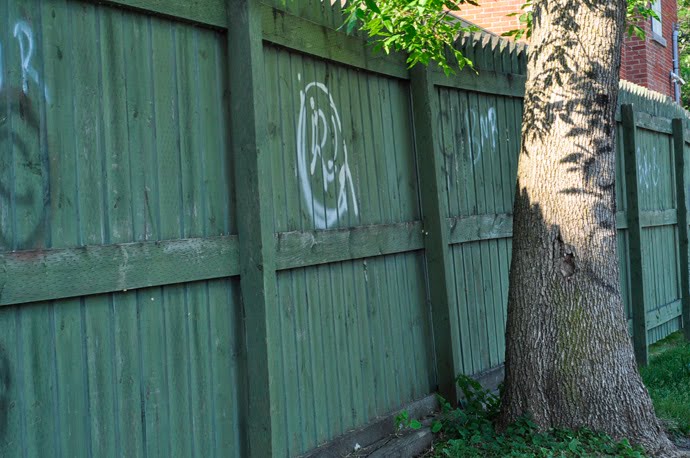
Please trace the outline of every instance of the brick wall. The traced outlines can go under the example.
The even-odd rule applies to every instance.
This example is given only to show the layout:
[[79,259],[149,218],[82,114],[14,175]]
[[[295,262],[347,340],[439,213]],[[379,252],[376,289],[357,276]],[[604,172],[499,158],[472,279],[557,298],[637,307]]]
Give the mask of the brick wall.
[[646,36],[645,41],[632,37],[626,37],[622,52],[622,61],[621,78],[625,79],[653,90],[670,96],[674,96],[674,89],[670,81],[670,73],[673,67],[673,27],[677,20],[677,6],[675,0],[662,0],[662,40],[656,39],[652,34],[650,21],[646,21],[644,25]]
[[460,6],[459,16],[478,26],[500,35],[505,32],[519,28],[520,25],[518,16],[507,17],[508,14],[520,11],[520,7],[524,4],[524,0],[478,0],[481,6],[465,5]]
[[[645,21],[644,28],[647,34],[645,41],[635,38],[626,38],[622,51],[622,59],[621,78],[670,96],[674,94],[669,75],[672,69],[673,52],[672,43],[673,26],[677,21],[677,5],[676,0],[662,0],[662,40],[657,40],[653,37],[650,21]],[[508,17],[510,13],[519,11],[524,0],[480,0],[480,6],[462,5],[459,16],[479,26],[499,35],[507,31],[520,28],[518,16]],[[665,45],[659,42],[665,40]]]

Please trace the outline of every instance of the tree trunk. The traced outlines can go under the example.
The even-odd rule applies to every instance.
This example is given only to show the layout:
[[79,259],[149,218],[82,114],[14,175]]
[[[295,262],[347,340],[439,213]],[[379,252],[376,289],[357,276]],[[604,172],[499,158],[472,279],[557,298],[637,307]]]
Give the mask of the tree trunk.
[[503,426],[528,413],[540,427],[590,428],[639,443],[656,455],[673,455],[675,450],[658,423],[650,398],[637,370],[620,292],[615,220],[615,112],[617,104],[621,47],[625,20],[625,0],[536,0],[534,4],[534,26],[531,40],[514,217],[513,251],[508,308],[506,374],[500,422]]

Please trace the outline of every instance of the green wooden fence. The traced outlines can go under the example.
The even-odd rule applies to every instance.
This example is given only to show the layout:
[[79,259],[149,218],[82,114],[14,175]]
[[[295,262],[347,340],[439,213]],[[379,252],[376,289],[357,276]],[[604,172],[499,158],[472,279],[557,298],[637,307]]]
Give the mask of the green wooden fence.
[[[452,400],[454,374],[493,374],[501,371],[511,243],[511,219],[525,77],[525,47],[480,35],[459,43],[481,71],[448,77],[434,69],[407,69],[402,56],[375,54],[360,35],[348,36],[337,30],[342,20],[338,10],[318,1],[266,3],[218,0],[2,0],[0,12],[0,162],[0,456],[295,456],[438,390]],[[623,85],[619,137],[618,221],[622,287],[639,356],[644,361],[648,345],[688,323],[687,201],[690,146],[685,112],[641,88]]]

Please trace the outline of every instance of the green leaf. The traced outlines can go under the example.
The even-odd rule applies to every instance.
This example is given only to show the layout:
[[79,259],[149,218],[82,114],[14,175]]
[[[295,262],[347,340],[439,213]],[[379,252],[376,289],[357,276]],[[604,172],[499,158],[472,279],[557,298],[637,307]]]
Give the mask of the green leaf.
[[374,0],[364,0],[366,4],[367,7],[377,14],[381,14],[381,12],[379,8]]
[[414,419],[410,421],[409,426],[412,429],[417,430],[421,428],[422,426],[422,425],[418,420]]

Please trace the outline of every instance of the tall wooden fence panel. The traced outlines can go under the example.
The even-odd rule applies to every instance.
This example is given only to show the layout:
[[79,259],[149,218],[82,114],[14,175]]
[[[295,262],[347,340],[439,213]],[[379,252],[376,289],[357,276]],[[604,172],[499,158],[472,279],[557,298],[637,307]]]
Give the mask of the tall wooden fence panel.
[[676,210],[675,187],[673,166],[675,162],[673,155],[672,140],[667,133],[640,128],[637,133],[639,149],[636,157],[638,166],[638,186],[640,186],[640,209],[645,220],[643,224],[643,255],[644,283],[649,286],[644,291],[650,342],[654,342],[678,329],[680,325],[680,291],[678,265],[677,215]]
[[[504,359],[504,342],[509,263],[511,255],[511,218],[520,135],[521,99],[509,80],[523,50],[498,39],[485,36],[468,44],[466,53],[472,56],[488,85],[472,90],[473,75],[451,78],[436,77],[435,110],[436,122],[440,127],[437,141],[444,157],[445,189],[444,212],[448,219],[451,268],[455,279],[452,305],[459,344],[456,362],[458,370],[473,374],[500,366]],[[496,94],[489,88],[503,86],[508,92]],[[522,75],[516,75],[514,85],[518,86]]]
[[[286,416],[284,432],[277,447],[297,454],[431,392],[435,383],[432,343],[426,294],[421,224],[408,81],[363,71],[268,44],[264,46],[264,57],[267,79],[269,153],[271,157],[274,206],[272,228],[277,238],[277,276],[280,341],[281,367],[276,369],[284,389],[284,398],[278,401]],[[295,18],[283,17],[283,21],[299,21]]]
[[0,185],[0,241],[3,271],[0,314],[1,456],[244,456],[241,420],[244,406],[243,338],[241,310],[234,244],[235,221],[227,127],[227,54],[224,33],[156,16],[87,3],[31,0],[0,3],[2,60]]
[[[343,19],[338,7],[311,1],[198,0],[194,1],[126,0],[8,0],[0,3],[0,17],[8,19],[0,34],[0,441],[0,456],[295,456],[436,391],[453,400],[455,374],[499,374],[502,366],[515,185],[525,78],[526,48],[480,34],[458,43],[479,69],[448,77],[436,69],[408,69],[402,56],[375,53],[359,33],[347,35],[338,29]],[[639,359],[645,362],[647,346],[689,322],[688,209],[690,142],[686,113],[652,93],[623,83],[618,141],[617,221],[622,290]]]
[[621,285],[638,358],[641,362],[646,363],[648,346],[681,328],[683,304],[687,293],[682,285],[688,272],[683,261],[687,256],[680,239],[687,230],[680,222],[685,210],[677,196],[686,188],[679,173],[684,167],[683,161],[678,162],[673,127],[674,119],[687,128],[687,115],[679,108],[653,92],[623,82],[620,98],[620,121],[618,135],[617,201],[618,207],[617,223],[619,234],[619,255],[621,259]]

